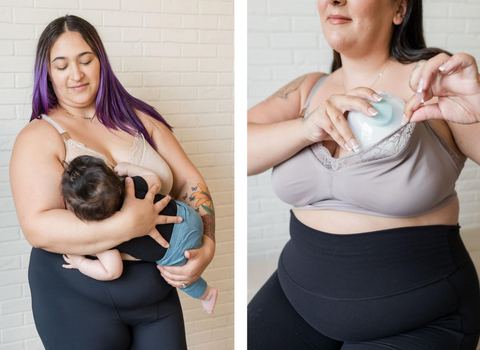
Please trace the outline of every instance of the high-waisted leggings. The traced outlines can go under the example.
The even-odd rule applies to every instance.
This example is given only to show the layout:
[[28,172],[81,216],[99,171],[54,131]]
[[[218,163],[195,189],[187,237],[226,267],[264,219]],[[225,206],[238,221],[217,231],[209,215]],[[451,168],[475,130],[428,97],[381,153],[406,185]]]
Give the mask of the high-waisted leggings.
[[292,215],[290,229],[291,239],[285,247],[280,258],[278,269],[248,305],[248,350],[263,349],[378,350],[382,349],[411,350],[476,350],[480,329],[480,302],[479,283],[475,269],[459,235],[459,226],[436,225],[399,228],[356,234],[332,234],[312,229],[302,224]]
[[32,248],[29,267],[29,282],[32,294],[32,306],[35,323],[42,342],[47,350],[149,350],[153,349],[186,350],[186,342],[183,315],[176,289],[168,285],[160,275],[154,262],[124,261],[124,269],[121,277],[115,280],[106,282],[98,281],[84,275],[77,270],[69,270],[62,268],[63,260],[62,255],[50,253],[40,249]]

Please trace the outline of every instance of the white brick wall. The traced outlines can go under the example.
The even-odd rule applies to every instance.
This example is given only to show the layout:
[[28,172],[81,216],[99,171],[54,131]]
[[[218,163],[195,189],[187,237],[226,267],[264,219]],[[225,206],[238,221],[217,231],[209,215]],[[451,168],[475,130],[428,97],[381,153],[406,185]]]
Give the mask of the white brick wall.
[[[303,74],[315,71],[329,72],[333,56],[332,51],[323,36],[316,8],[316,0],[248,0],[248,107],[252,107],[272,94],[291,80]],[[273,193],[270,182],[270,171],[248,178],[248,263],[265,262],[277,260],[280,252],[289,237],[288,230],[289,212],[290,206],[281,202]],[[472,54],[480,63],[480,2],[463,0],[456,1],[428,0],[424,2],[424,25],[427,43],[431,46],[437,46],[453,52],[466,52]],[[457,184],[457,191],[461,202],[460,223],[463,228],[480,227],[480,167],[471,161],[468,161]]]
[[189,156],[205,178],[213,196],[217,217],[217,247],[216,256],[204,275],[207,281],[219,289],[219,299],[214,316],[205,315],[199,303],[180,292],[184,311],[189,349],[233,349],[233,284],[233,52],[233,1],[161,0],[0,0],[0,349],[44,349],[33,325],[27,276],[30,247],[19,228],[9,186],[8,169],[13,143],[18,133],[28,121],[31,111],[34,54],[38,38],[45,27],[52,20],[67,13],[78,15],[90,21],[98,30],[104,42],[115,72],[124,86],[135,96],[153,105],[175,128],[175,135]]

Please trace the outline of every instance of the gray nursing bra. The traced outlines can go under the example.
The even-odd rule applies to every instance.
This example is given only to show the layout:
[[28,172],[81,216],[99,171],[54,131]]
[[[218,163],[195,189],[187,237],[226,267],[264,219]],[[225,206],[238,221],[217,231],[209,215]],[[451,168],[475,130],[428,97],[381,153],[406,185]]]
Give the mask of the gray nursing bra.
[[[463,167],[464,163],[429,122],[419,122],[406,124],[376,143],[362,149],[358,152],[336,159],[332,157],[328,149],[320,142],[305,148],[291,158],[274,167],[272,174],[273,189],[280,199],[298,209],[323,209],[344,211],[386,217],[411,217],[435,211],[447,205],[456,198],[455,183]],[[303,109],[307,109],[313,95],[326,78],[324,75],[313,88]]]

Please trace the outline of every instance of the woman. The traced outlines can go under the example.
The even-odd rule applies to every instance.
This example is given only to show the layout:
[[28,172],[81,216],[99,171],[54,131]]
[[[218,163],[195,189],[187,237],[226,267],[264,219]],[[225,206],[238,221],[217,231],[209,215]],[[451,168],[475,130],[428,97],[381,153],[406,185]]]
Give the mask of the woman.
[[[272,182],[275,191],[282,200],[293,205],[290,227],[291,238],[282,252],[277,270],[249,304],[249,349],[426,349],[455,350],[476,349],[480,328],[480,297],[476,272],[459,236],[459,206],[454,186],[467,157],[480,164],[480,150],[472,135],[478,135],[480,125],[459,125],[480,121],[480,85],[476,64],[469,55],[456,55],[451,58],[440,50],[426,48],[422,32],[422,1],[392,0],[344,0],[338,1],[318,0],[318,8],[325,37],[336,54],[331,75],[315,73],[300,77],[249,111],[249,174],[256,174],[273,167]],[[374,90],[391,92],[406,101],[405,121],[411,121],[380,142],[360,150],[344,116],[346,111],[357,110],[372,117],[377,113],[370,103],[380,99]],[[427,117],[441,119],[422,123]],[[422,105],[436,95],[431,105]]]
[[[214,214],[211,202],[197,207],[198,186],[206,189],[205,181],[182,150],[164,119],[150,106],[128,94],[114,75],[102,43],[94,27],[79,17],[66,15],[51,22],[40,36],[37,50],[31,122],[19,134],[15,143],[10,164],[10,176],[13,196],[21,227],[27,240],[33,246],[29,268],[29,279],[32,295],[32,306],[37,329],[46,349],[186,349],[185,333],[181,308],[175,287],[184,287],[197,280],[214,256]],[[133,238],[149,235],[167,248],[168,244],[159,234],[154,225],[179,222],[178,218],[159,216],[158,212],[167,205],[168,199],[153,205],[154,187],[143,200],[135,199],[132,180],[127,178],[125,201],[120,211],[108,219],[93,223],[84,223],[65,207],[59,188],[64,162],[83,154],[93,155],[112,165],[125,161],[144,166],[155,172],[162,181],[161,193],[185,202],[199,211],[204,223],[203,246],[199,249],[185,252],[188,262],[184,267],[159,267],[160,274],[153,263],[135,261],[126,251],[123,255],[125,270],[119,279],[106,283],[87,278],[75,270],[62,269],[62,254],[91,254],[114,247]]]

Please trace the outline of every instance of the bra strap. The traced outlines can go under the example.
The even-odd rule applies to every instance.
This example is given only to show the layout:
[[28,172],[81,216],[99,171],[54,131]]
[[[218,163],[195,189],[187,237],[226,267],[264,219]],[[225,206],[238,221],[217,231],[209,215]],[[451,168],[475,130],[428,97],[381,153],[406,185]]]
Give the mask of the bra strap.
[[55,127],[65,141],[71,138],[67,132],[57,123],[54,120],[43,114],[42,113],[41,118],[44,120],[48,122],[53,126]]
[[311,100],[320,86],[324,83],[324,81],[328,78],[329,74],[325,74],[318,80],[312,88],[307,98],[307,99],[300,112],[300,117],[305,117],[305,116],[307,113],[309,105],[311,101]]

